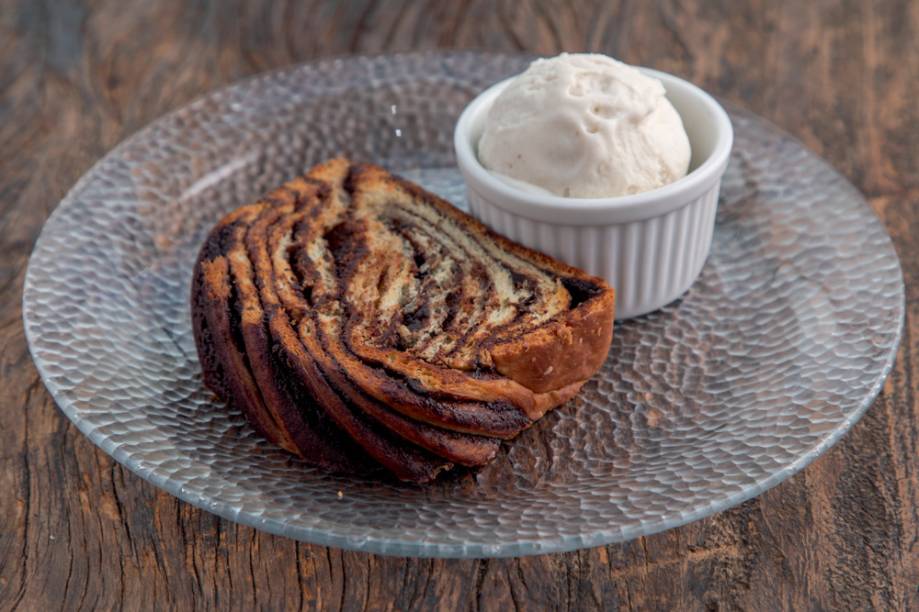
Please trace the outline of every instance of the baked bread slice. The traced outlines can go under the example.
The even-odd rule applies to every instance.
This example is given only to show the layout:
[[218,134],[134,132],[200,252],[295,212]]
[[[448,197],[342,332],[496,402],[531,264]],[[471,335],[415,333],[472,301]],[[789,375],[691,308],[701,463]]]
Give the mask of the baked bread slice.
[[404,481],[423,482],[456,465],[481,466],[495,457],[501,441],[513,438],[549,410],[570,399],[604,362],[612,337],[614,293],[604,281],[507,240],[439,198],[375,166],[334,159],[289,182],[256,203],[233,211],[216,225],[200,251],[192,286],[192,309],[195,337],[206,384],[220,397],[244,413],[255,428],[273,442],[315,464],[336,469],[365,470],[376,463]]

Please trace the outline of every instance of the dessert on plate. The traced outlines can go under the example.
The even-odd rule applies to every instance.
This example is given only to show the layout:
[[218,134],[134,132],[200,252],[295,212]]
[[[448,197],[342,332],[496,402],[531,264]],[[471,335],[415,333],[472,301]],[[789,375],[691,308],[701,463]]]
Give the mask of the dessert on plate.
[[194,271],[191,296],[194,334],[207,386],[242,413],[267,439],[312,463],[334,469],[361,470],[378,464],[402,481],[425,482],[456,466],[481,466],[494,458],[502,440],[512,439],[553,408],[573,397],[604,362],[612,338],[614,291],[605,281],[503,238],[443,200],[375,166],[335,159],[320,165],[250,205],[232,211],[215,226],[202,247]]

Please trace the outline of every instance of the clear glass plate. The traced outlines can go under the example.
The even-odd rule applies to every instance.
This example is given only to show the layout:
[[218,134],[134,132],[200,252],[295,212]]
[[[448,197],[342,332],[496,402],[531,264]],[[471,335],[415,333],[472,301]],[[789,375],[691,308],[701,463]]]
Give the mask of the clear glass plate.
[[214,93],[148,126],[98,162],[66,196],[45,226],[28,266],[23,310],[32,356],[57,404],[82,432],[129,469],[189,503],[260,529],[315,543],[387,554],[457,557],[503,556],[559,551],[620,541],[671,528],[736,504],[789,477],[833,444],[870,406],[893,362],[903,320],[903,287],[898,259],[882,226],[856,190],[827,164],[767,122],[731,106],[737,142],[723,188],[712,252],[700,278],[681,301],[649,316],[617,325],[608,362],[579,395],[507,446],[492,466],[426,487],[328,475],[293,458],[260,439],[238,413],[228,411],[203,387],[190,327],[188,299],[191,269],[199,243],[218,217],[326,158],[341,152],[403,173],[463,206],[463,190],[452,156],[452,127],[465,102],[486,86],[525,67],[527,57],[454,52],[329,60],[259,76]]

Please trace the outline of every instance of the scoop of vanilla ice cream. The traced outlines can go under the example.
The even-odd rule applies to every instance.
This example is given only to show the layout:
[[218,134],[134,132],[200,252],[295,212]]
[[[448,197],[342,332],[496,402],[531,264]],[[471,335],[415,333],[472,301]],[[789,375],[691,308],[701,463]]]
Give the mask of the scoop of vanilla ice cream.
[[568,197],[607,197],[638,193],[659,187],[686,175],[690,160],[690,145],[679,114],[665,97],[665,89],[659,80],[645,75],[633,67],[600,54],[563,54],[554,58],[537,60],[502,91],[489,111],[478,147],[479,160],[489,171]]

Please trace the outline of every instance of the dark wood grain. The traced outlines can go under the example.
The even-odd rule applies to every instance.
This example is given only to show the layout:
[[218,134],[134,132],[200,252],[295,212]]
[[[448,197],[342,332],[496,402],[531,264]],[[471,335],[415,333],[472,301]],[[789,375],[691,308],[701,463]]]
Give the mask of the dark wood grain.
[[[57,2],[0,0],[0,399],[0,610],[93,609],[477,608],[496,609],[919,609],[919,290],[919,2],[888,2],[583,1],[556,3],[518,0],[453,2],[353,1],[226,2],[202,0]],[[775,121],[825,157],[867,194],[895,241],[906,275],[908,317],[897,365],[871,410],[842,442],[798,476],[737,508],[685,527],[627,544],[552,556],[490,561],[453,561],[386,558],[301,544],[230,523],[187,505],[135,477],[90,444],[56,409],[29,358],[21,324],[20,297],[27,256],[44,220],[73,182],[113,145],[153,119],[203,93],[247,75],[324,55],[454,47],[514,51],[597,50],[686,77]]]

